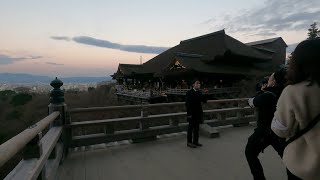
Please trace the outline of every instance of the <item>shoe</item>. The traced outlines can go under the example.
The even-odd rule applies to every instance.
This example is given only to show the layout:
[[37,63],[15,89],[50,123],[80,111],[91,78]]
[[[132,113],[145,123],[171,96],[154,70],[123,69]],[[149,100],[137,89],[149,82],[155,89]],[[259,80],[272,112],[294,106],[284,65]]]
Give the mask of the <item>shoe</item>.
[[197,143],[192,143],[195,145],[201,147],[202,145],[203,144]]
[[187,146],[191,148],[196,148],[197,146],[195,144],[191,143],[187,143]]

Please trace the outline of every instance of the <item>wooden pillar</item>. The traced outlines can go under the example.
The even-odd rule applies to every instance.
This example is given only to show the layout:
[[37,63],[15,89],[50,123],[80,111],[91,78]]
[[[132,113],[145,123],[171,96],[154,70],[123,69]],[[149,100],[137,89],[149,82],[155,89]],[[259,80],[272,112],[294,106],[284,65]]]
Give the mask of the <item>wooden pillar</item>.
[[216,115],[218,116],[217,117],[219,121],[227,120],[226,119],[226,113],[220,113]]
[[[226,113],[224,112],[220,112],[222,113],[218,113],[217,116],[218,120],[221,121],[226,120]],[[226,104],[224,103],[222,103],[220,104],[221,108],[225,108]]]
[[147,118],[149,114],[148,111],[147,107],[143,106],[141,106],[141,117],[139,121],[139,126],[140,130],[145,132],[146,134],[139,138],[133,139],[132,138],[133,143],[138,143],[143,142],[156,140],[157,138],[157,136],[153,136],[147,135],[147,132],[150,126],[150,123],[148,122],[148,118]]
[[171,117],[169,120],[170,126],[174,126],[175,127],[179,126],[179,120],[175,117]]
[[114,123],[110,123],[106,124],[104,128],[104,132],[106,135],[110,135],[114,134],[115,130],[114,125]]
[[144,119],[149,116],[148,108],[144,106],[142,106],[141,109],[141,118],[139,122],[139,124],[140,130],[144,130],[149,128],[149,124],[147,119]]
[[[67,106],[64,101],[64,93],[60,88],[63,84],[63,82],[56,78],[56,79],[51,82],[50,85],[54,88],[50,93],[50,103],[48,106],[48,114],[50,114],[56,111],[60,111],[60,118],[59,118],[53,122],[54,123],[50,126],[64,126],[64,130],[59,140],[63,145],[64,150],[64,154],[62,155],[67,155],[68,151],[68,148],[71,142],[71,128],[67,127],[70,123],[70,116],[67,116]],[[56,156],[56,147],[55,147],[52,152],[50,156],[50,158],[55,158]]]
[[[40,141],[42,137],[42,133],[41,132],[30,141],[25,147],[23,153],[23,159],[27,160],[29,159],[36,158],[40,158],[43,152],[42,145],[41,141]],[[32,125],[31,127],[28,128],[32,128]]]
[[[238,111],[237,114],[238,123],[233,124],[234,127],[240,127],[249,125],[249,121],[246,122],[244,118],[245,118],[245,113],[242,109],[241,111]],[[238,103],[238,108],[244,108],[246,106],[246,102],[240,101]]]
[[[43,149],[41,141],[42,137],[42,132],[41,132],[36,136],[24,147],[23,154],[23,159],[26,160],[32,159],[35,158],[40,158],[43,153]],[[46,179],[46,167],[44,166],[41,171],[37,179],[40,180],[42,180]],[[32,125],[31,127],[28,128],[32,128]]]
[[123,83],[126,87],[127,85],[127,78],[124,78],[124,83]]

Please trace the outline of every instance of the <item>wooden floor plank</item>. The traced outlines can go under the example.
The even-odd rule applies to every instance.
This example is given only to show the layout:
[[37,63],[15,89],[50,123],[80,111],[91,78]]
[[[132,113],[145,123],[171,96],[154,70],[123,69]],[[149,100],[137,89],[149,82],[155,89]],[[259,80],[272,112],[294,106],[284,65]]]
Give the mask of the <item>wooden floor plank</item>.
[[[191,149],[186,146],[186,133],[181,133],[172,137],[161,136],[161,139],[153,142],[114,146],[103,149],[85,151],[73,153],[66,159],[64,164],[59,169],[59,179],[85,179],[102,180],[106,179],[111,180],[125,180],[129,179],[134,180],[176,180],[180,179],[189,180],[210,180],[214,179],[235,180],[247,180],[252,178],[244,153],[245,146],[248,138],[253,132],[253,126],[243,127],[219,129],[220,134],[220,138],[210,138],[200,137],[200,141],[205,145],[201,148]],[[282,163],[280,158],[270,146],[260,156],[265,172],[266,179],[286,179],[285,167]]]

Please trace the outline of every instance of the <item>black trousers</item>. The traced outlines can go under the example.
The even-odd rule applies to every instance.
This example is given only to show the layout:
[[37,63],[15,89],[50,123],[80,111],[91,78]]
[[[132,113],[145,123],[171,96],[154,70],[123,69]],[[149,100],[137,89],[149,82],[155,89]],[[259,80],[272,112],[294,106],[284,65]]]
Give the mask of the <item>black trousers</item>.
[[[254,180],[265,180],[265,176],[264,175],[262,166],[258,158],[258,156],[264,149],[270,145],[276,150],[280,157],[284,156],[283,155],[284,147],[283,145],[285,141],[284,139],[281,139],[270,130],[270,132],[262,132],[258,130],[254,130],[256,131],[248,138],[248,142],[245,149],[245,154],[252,174],[254,178]],[[291,173],[291,172],[287,170],[288,180],[302,180]]]
[[192,120],[189,120],[189,122],[187,134],[187,139],[188,143],[198,143],[199,141],[199,128],[200,122]]

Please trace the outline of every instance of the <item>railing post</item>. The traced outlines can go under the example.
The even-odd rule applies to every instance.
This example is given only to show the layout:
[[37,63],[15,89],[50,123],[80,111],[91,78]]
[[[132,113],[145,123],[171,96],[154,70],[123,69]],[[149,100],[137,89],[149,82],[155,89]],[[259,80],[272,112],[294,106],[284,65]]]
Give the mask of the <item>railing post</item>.
[[[240,127],[249,125],[249,121],[246,122],[244,121],[245,113],[242,109],[241,111],[238,111],[237,114],[238,123],[233,124],[234,127]],[[238,101],[238,108],[244,108],[246,106],[246,102],[240,101]]]
[[[141,131],[143,131],[148,130],[150,125],[147,118],[149,113],[148,112],[147,107],[143,105],[141,107],[141,117],[139,121],[139,127]],[[156,140],[157,138],[157,136],[153,136],[153,135],[151,136],[147,134],[145,134],[143,133],[142,137],[134,139],[132,139],[133,143],[137,143],[149,141]]]
[[170,126],[174,126],[175,127],[179,126],[179,119],[178,119],[175,117],[170,117],[169,122]]
[[104,129],[104,133],[108,135],[110,135],[114,134],[115,128],[114,127],[114,123],[109,123],[105,125]]
[[[218,120],[221,121],[226,120],[226,113],[224,112],[220,112],[222,113],[218,113],[217,116]],[[225,108],[226,104],[224,103],[222,103],[220,104],[221,108]]]
[[[32,159],[35,158],[40,158],[43,152],[43,149],[41,141],[42,137],[42,132],[41,132],[36,136],[24,147],[23,154],[23,159],[26,160]],[[42,180],[46,179],[46,168],[44,167],[41,171],[37,179]],[[28,128],[32,128],[32,125],[31,127]]]
[[140,130],[144,130],[149,128],[149,124],[145,118],[148,117],[149,113],[148,112],[148,108],[146,106],[142,106],[141,109],[141,118],[139,122],[139,124]]
[[218,113],[217,116],[218,120],[221,121],[226,120],[226,114],[224,113]]
[[[43,151],[42,146],[42,145],[41,141],[40,141],[42,137],[42,133],[39,133],[36,137],[31,140],[25,147],[23,153],[23,159],[27,160],[29,159],[36,158],[40,158],[40,155],[41,157]],[[33,127],[29,127],[30,129]]]
[[[65,156],[68,152],[69,143],[71,143],[67,140],[69,139],[71,135],[71,134],[67,132],[71,130],[70,129],[65,127],[71,123],[69,122],[69,118],[67,118],[67,105],[65,104],[64,95],[64,91],[59,88],[63,85],[63,82],[56,77],[56,79],[51,82],[50,85],[54,88],[50,93],[50,103],[48,106],[48,114],[50,114],[56,111],[60,111],[60,118],[54,121],[52,125],[50,126],[65,126],[64,130],[62,135],[60,141],[62,141],[64,150],[64,154]],[[56,147],[55,147],[52,152],[50,156],[50,158],[55,158],[56,151]]]

